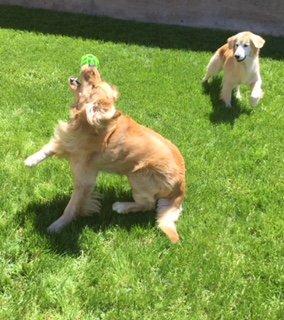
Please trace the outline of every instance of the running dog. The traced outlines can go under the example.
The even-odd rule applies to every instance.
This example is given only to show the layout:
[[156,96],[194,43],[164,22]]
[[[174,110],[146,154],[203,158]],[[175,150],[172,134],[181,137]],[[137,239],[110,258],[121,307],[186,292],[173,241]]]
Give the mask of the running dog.
[[227,107],[231,107],[231,98],[233,88],[237,88],[236,97],[241,100],[240,87],[239,89],[240,84],[246,84],[250,86],[252,90],[251,93],[251,102],[253,106],[257,105],[263,96],[262,85],[262,80],[260,75],[259,58],[259,52],[266,41],[260,36],[248,31],[237,34],[227,39],[227,43],[218,49],[212,57],[207,67],[207,72],[203,80],[205,82],[209,81],[223,69],[224,71],[224,78],[221,93],[221,98]]

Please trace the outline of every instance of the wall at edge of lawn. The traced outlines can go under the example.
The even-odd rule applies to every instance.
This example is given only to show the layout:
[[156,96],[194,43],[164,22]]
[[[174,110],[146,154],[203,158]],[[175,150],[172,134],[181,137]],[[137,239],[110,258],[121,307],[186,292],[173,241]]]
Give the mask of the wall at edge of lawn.
[[41,8],[59,11],[64,11],[94,15],[107,16],[119,19],[158,23],[222,29],[241,31],[250,30],[259,33],[284,36],[284,0],[271,0],[269,1],[261,0],[163,0],[0,0],[0,4],[17,5],[28,7]]

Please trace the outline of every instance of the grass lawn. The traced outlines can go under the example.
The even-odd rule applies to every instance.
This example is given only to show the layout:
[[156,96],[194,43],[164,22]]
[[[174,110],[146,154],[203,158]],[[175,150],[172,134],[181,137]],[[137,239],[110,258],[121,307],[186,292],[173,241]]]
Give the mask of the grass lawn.
[[[221,78],[217,78],[206,91],[200,83],[212,51],[225,42],[230,33],[226,32],[118,21],[109,19],[7,7],[0,7],[0,125],[1,129],[0,156],[0,319],[123,319],[127,320],[242,319],[283,319],[283,290],[283,228],[283,107],[284,49],[283,38],[265,37],[267,41],[261,59],[265,96],[261,105],[254,109],[249,105],[249,90],[243,87],[244,99],[231,110],[225,109],[218,99]],[[72,179],[67,162],[52,159],[32,170],[24,168],[23,159],[37,150],[48,141],[58,120],[67,119],[72,96],[67,87],[67,76],[78,74],[80,57],[85,53],[94,53],[100,58],[102,74],[106,80],[118,86],[122,96],[117,106],[139,122],[156,130],[176,144],[186,158],[188,189],[183,214],[178,225],[183,240],[180,245],[172,245],[156,227],[153,213],[122,216],[111,211],[113,201],[131,199],[129,184],[124,177],[102,174],[99,179],[97,188],[103,195],[103,208],[101,214],[75,221],[59,235],[48,235],[45,228],[61,214],[72,192]]]

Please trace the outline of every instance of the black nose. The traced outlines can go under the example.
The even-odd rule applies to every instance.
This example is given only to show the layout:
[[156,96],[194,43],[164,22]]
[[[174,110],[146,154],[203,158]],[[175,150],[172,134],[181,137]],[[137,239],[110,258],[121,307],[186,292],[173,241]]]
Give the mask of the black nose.
[[235,53],[235,58],[238,59],[240,58],[240,55],[236,54]]
[[75,85],[80,85],[80,80],[79,82],[78,78],[74,77],[70,77],[69,80],[71,85],[77,84]]

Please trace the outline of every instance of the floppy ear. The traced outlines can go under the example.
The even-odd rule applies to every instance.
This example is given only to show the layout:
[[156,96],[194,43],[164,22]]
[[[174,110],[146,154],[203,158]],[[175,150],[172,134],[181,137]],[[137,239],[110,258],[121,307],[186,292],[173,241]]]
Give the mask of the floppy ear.
[[251,38],[251,40],[254,46],[259,49],[262,48],[265,42],[265,40],[261,37],[257,35],[253,34]]
[[93,126],[99,127],[101,125],[115,116],[116,110],[114,106],[113,105],[113,98],[101,98],[103,99],[99,99],[95,102],[89,103],[86,106],[86,117],[88,122]]
[[88,103],[86,106],[86,111],[85,109],[87,121],[90,123],[88,124],[94,125],[95,119],[94,103]]
[[229,49],[233,49],[236,41],[236,36],[235,35],[230,37],[227,39],[227,41]]

